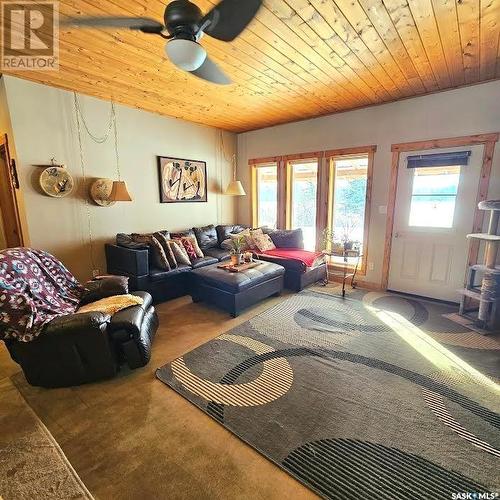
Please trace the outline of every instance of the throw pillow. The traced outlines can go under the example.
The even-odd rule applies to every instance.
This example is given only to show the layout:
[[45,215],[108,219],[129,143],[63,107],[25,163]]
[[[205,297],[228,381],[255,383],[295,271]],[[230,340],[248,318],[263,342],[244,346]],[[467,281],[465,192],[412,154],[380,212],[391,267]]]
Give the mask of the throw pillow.
[[253,251],[257,249],[257,247],[254,240],[254,236],[256,236],[264,234],[261,228],[256,228],[258,229],[251,230],[249,236],[246,236],[246,240],[248,248]]
[[298,228],[293,230],[278,230],[272,231],[269,235],[271,239],[277,248],[288,248],[303,249],[303,234],[302,229]]
[[133,240],[138,243],[147,243],[150,248],[154,267],[164,270],[170,271],[171,269],[170,265],[164,250],[160,242],[154,235],[150,234],[139,234],[135,233],[131,235]]
[[168,243],[171,248],[176,260],[177,264],[184,264],[190,266],[191,262],[187,253],[182,244],[179,243],[175,240],[168,240]]
[[199,246],[197,239],[193,236],[185,236],[187,237],[182,237],[181,240],[185,240],[185,239],[190,241],[198,258],[203,258],[204,256],[203,252]]
[[196,252],[192,243],[190,239],[188,238],[182,238],[178,240],[175,240],[182,246],[183,246],[186,252],[191,263],[198,258],[196,254]]
[[223,241],[220,245],[221,248],[228,251],[232,251],[234,249],[231,238],[227,238],[227,239]]
[[262,252],[275,249],[276,247],[269,236],[270,235],[264,234],[260,235],[256,235],[253,238],[258,251]]
[[169,244],[169,239],[164,233],[160,232],[156,232],[154,235],[162,246],[168,261],[171,269],[177,268],[177,262],[172,249]]

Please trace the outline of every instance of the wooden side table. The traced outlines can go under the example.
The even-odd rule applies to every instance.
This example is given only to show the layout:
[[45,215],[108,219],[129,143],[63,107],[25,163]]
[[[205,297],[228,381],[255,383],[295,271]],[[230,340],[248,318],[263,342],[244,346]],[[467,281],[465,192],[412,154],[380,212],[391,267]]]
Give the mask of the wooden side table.
[[[328,284],[330,275],[342,278],[342,297],[345,297],[345,287],[346,283],[350,278],[350,284],[352,288],[356,288],[355,279],[361,258],[362,258],[362,253],[358,250],[345,250],[342,252],[322,252],[329,257],[342,257],[343,261],[342,264],[342,269],[331,271],[329,271],[329,265],[327,265],[327,271],[324,283],[325,287]],[[349,259],[355,259],[354,269],[351,267]]]

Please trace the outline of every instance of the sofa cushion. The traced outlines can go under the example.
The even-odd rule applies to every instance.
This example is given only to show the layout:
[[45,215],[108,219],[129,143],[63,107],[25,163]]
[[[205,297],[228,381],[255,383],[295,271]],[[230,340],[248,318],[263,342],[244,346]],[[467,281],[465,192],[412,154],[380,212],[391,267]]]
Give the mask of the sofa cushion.
[[149,244],[142,242],[137,242],[133,240],[131,234],[119,233],[116,236],[116,245],[119,246],[135,250],[140,250],[149,249]]
[[196,237],[194,232],[193,229],[189,229],[184,231],[178,232],[171,232],[170,235],[171,239],[178,239],[184,237]]
[[208,256],[205,256],[201,258],[198,258],[192,261],[192,268],[195,269],[209,265],[218,263],[219,262],[217,258],[212,257]]
[[212,248],[204,250],[205,256],[208,256],[216,258],[219,262],[220,261],[226,260],[230,258],[230,251],[216,247]]
[[176,275],[183,272],[187,272],[191,270],[191,266],[188,266],[184,264],[179,264],[177,268],[167,271],[160,269],[156,268],[152,268],[150,272],[150,277],[151,281],[160,281]]
[[206,249],[211,248],[217,247],[219,243],[217,237],[217,233],[216,229],[214,225],[208,225],[203,227],[193,228],[193,229],[199,245],[202,251],[205,252]]
[[219,246],[224,240],[228,239],[230,234],[236,234],[241,232],[249,226],[243,225],[217,225],[216,228],[217,235]]
[[304,247],[303,240],[303,234],[302,229],[298,229],[290,230],[276,230],[269,233],[271,239],[277,248],[290,248],[301,249]]
[[177,263],[177,267],[182,264],[183,265],[190,266],[191,262],[187,253],[185,249],[180,240],[169,240],[168,243],[170,246]]
[[276,247],[269,235],[265,234],[255,234],[252,238],[254,244],[257,249],[257,251],[262,252],[275,249]]
[[152,262],[154,266],[169,271],[171,267],[161,243],[154,234],[143,234],[133,233],[131,236],[133,241],[140,243],[145,243],[149,245],[150,251],[150,255],[152,255]]
[[264,262],[259,266],[236,273],[231,273],[214,265],[198,269],[192,271],[195,279],[199,282],[224,291],[230,292],[235,294],[273,278],[283,275],[285,270],[282,266],[268,262]]

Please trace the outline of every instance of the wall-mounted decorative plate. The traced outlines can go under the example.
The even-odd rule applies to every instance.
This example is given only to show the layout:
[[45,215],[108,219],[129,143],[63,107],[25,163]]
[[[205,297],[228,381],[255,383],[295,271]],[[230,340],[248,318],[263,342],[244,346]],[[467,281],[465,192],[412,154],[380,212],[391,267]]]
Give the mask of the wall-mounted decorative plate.
[[113,205],[116,202],[112,201],[109,201],[109,196],[110,196],[113,184],[113,180],[105,178],[100,178],[93,182],[90,188],[90,197],[97,205],[105,207]]
[[71,193],[74,187],[74,182],[72,176],[65,167],[59,166],[50,166],[52,167],[45,168],[40,175],[39,183],[43,192],[49,196],[59,198],[66,196]]

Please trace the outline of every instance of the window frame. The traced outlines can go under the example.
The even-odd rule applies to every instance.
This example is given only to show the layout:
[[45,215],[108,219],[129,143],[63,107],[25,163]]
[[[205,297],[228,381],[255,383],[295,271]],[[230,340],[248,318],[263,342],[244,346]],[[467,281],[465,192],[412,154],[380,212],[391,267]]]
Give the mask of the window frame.
[[283,157],[285,163],[286,173],[286,183],[285,187],[286,195],[286,203],[284,212],[285,216],[285,229],[292,229],[293,203],[293,165],[303,163],[312,163],[316,162],[317,166],[316,179],[316,213],[315,217],[316,237],[315,250],[319,249],[318,229],[320,181],[321,179],[320,172],[322,165],[320,155],[316,154],[315,156],[310,156],[302,154],[298,155],[290,155]]
[[[367,180],[365,196],[365,205],[362,254],[361,261],[357,270],[357,274],[364,276],[366,275],[368,259],[368,250],[371,208],[373,177],[373,171],[374,155],[376,151],[377,147],[373,145],[364,147],[334,150],[325,152],[326,167],[328,171],[328,182],[325,182],[324,189],[327,190],[326,196],[327,204],[327,208],[325,216],[325,222],[321,231],[327,228],[331,228],[333,220],[335,177],[335,160],[340,159],[358,158],[366,155],[368,161],[367,170]],[[344,263],[334,263],[330,261],[328,264],[331,269],[336,270],[343,269]],[[348,263],[347,267],[353,269],[356,265]]]
[[[252,159],[248,161],[251,171],[252,196],[251,203],[251,218],[253,227],[258,227],[258,205],[256,173],[256,167],[277,164],[278,187],[277,214],[277,229],[289,229],[291,225],[290,199],[291,195],[291,178],[288,163],[298,160],[317,160],[318,164],[317,176],[316,221],[316,250],[322,250],[322,233],[329,225],[329,219],[333,206],[333,187],[334,175],[332,158],[341,157],[368,155],[367,184],[365,200],[365,212],[363,236],[363,256],[361,264],[356,273],[362,276],[366,275],[368,256],[368,243],[370,223],[372,194],[374,156],[377,149],[376,145],[364,146],[326,150]],[[333,269],[341,268],[344,266],[328,263],[329,267]]]
[[257,173],[259,168],[276,167],[277,175],[277,228],[279,228],[280,187],[279,160],[270,159],[262,159],[268,161],[260,161],[257,163],[253,163],[250,165],[251,169],[251,199],[252,197],[251,206],[251,215],[252,227],[260,227],[259,222],[259,207],[258,184],[258,177]]

